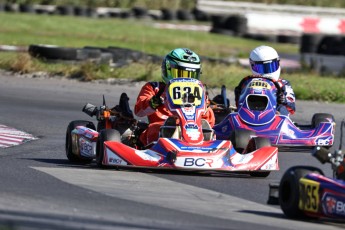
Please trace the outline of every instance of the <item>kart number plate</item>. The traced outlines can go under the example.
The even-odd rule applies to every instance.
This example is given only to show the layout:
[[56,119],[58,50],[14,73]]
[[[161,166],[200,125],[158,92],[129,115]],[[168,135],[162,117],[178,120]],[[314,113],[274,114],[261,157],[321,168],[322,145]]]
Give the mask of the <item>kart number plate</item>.
[[169,94],[172,100],[175,105],[180,105],[184,104],[183,97],[186,94],[192,94],[194,95],[194,99],[193,103],[197,106],[203,103],[202,102],[203,89],[197,82],[193,81],[178,81],[171,83],[171,84],[169,88]]
[[299,203],[299,209],[302,210],[316,213],[318,211],[319,203],[319,183],[305,178],[301,178],[299,184],[299,190],[300,194]]

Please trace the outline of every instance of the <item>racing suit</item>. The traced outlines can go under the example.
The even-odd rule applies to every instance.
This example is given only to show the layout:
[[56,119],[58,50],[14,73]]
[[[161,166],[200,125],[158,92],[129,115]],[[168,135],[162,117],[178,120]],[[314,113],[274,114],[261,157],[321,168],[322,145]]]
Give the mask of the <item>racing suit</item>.
[[[134,110],[135,115],[139,117],[143,117],[147,116],[149,124],[148,128],[142,132],[139,138],[140,142],[145,146],[153,142],[158,140],[160,128],[168,117],[172,116],[172,113],[166,108],[164,104],[161,105],[154,109],[150,106],[150,99],[155,95],[161,90],[161,91],[165,90],[165,83],[161,82],[147,82],[142,88],[139,94],[135,105]],[[208,108],[202,116],[203,119],[207,120],[212,128],[215,123],[215,117],[212,109]],[[163,92],[162,96],[163,98],[165,94]]]
[[[280,79],[277,81],[280,86],[282,90],[282,95],[277,95],[277,113],[278,111],[280,115],[286,115],[286,116],[294,114],[296,109],[295,106],[295,95],[291,85],[289,81],[284,79]],[[236,87],[235,88],[235,99],[236,105],[238,108],[238,101],[241,94],[242,89],[254,78],[263,78],[259,75],[251,75],[242,79],[238,86]]]

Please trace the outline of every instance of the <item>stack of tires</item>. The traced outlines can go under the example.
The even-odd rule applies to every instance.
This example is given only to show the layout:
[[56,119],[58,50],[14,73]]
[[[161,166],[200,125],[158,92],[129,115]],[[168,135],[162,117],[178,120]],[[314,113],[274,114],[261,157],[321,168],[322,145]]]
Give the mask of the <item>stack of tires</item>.
[[147,54],[142,52],[120,47],[106,47],[108,48],[87,46],[82,48],[76,48],[62,47],[50,45],[37,44],[33,44],[29,46],[28,51],[31,56],[37,58],[47,61],[52,62],[76,62],[89,61],[98,64],[107,64],[118,67],[127,65],[133,62],[140,62],[144,61],[156,63],[160,64],[163,58],[159,56],[155,55]]
[[219,15],[215,15],[211,17],[212,23],[212,27],[211,32],[214,33],[225,34],[223,35],[241,36],[246,35],[248,30],[247,23],[247,18],[243,15],[233,15],[227,16]]
[[336,55],[345,55],[345,36],[335,35],[313,34],[303,34],[301,38],[300,49],[300,53],[315,53],[319,54]]

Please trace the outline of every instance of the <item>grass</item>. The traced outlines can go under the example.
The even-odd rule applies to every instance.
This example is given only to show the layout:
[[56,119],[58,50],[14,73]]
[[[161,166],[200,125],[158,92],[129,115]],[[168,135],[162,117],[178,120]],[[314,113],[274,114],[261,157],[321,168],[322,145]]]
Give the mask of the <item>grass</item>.
[[[247,57],[251,49],[264,43],[259,41],[202,32],[161,29],[155,28],[152,21],[141,20],[101,19],[59,16],[0,13],[0,20],[2,24],[0,28],[0,44],[24,46],[32,44],[52,44],[65,47],[73,47],[96,46],[102,47],[115,46],[128,48],[162,56],[176,47],[188,47],[195,51],[202,56],[217,58],[240,57]],[[39,71],[43,71],[68,77],[72,77],[87,81],[95,79],[114,78],[128,78],[146,81],[160,79],[160,66],[149,63],[136,63],[120,68],[113,68],[103,65],[96,65],[92,63],[70,64],[60,63],[56,64],[44,62],[33,58],[25,53],[16,53],[2,52],[0,56],[0,68],[22,73],[27,73]],[[314,73],[305,72],[282,75],[291,82],[298,99],[331,101],[345,103],[345,79],[332,76],[318,76]],[[232,90],[244,76],[251,74],[250,70],[235,64],[229,65],[203,62],[203,72],[201,80],[210,87],[219,87],[223,84]],[[298,45],[282,44],[265,42],[265,44],[273,46],[280,53],[288,53],[293,54],[298,52]]]

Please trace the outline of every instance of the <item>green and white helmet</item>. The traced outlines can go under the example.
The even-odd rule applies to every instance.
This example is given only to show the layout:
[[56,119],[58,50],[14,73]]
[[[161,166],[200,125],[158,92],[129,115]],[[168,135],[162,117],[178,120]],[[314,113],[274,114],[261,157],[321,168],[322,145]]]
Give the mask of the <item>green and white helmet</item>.
[[168,83],[170,79],[179,78],[192,78],[199,79],[201,72],[201,65],[199,56],[191,50],[187,48],[177,48],[168,53],[164,59],[162,63],[162,78],[165,83]]

